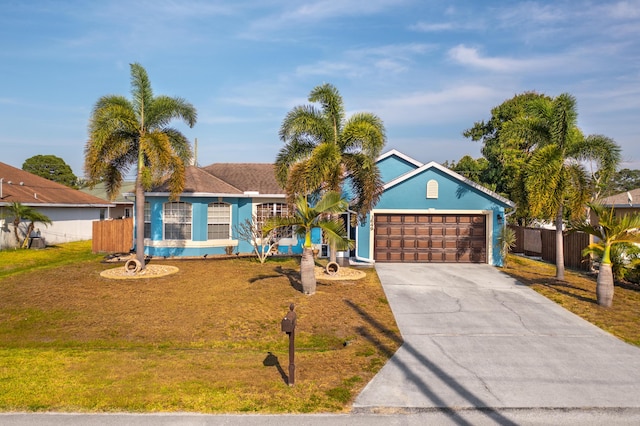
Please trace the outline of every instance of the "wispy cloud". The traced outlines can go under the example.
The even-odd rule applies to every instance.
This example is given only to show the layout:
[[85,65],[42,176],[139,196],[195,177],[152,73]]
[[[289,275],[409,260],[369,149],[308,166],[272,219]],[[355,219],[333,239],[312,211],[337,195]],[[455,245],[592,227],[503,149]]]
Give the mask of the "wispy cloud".
[[505,73],[526,71],[533,71],[540,70],[557,66],[562,61],[561,57],[555,56],[526,59],[516,59],[505,57],[494,57],[482,56],[476,48],[468,47],[464,45],[459,45],[449,50],[448,54],[451,59],[459,64],[486,70]]
[[244,38],[258,39],[272,33],[285,31],[295,28],[321,23],[331,19],[343,17],[372,15],[392,7],[406,3],[406,0],[317,0],[303,2],[292,8],[290,3],[285,2],[279,13],[273,13],[255,20],[239,35]]
[[449,31],[458,28],[457,26],[450,22],[435,23],[419,22],[409,26],[410,30],[421,32],[434,32]]
[[347,50],[342,54],[342,58],[337,61],[319,61],[315,63],[297,66],[295,73],[297,77],[301,77],[313,75],[328,76],[338,75],[350,78],[357,78],[377,72],[385,74],[391,73],[396,74],[406,71],[419,57],[436,49],[434,44],[408,43],[406,44],[397,44]]

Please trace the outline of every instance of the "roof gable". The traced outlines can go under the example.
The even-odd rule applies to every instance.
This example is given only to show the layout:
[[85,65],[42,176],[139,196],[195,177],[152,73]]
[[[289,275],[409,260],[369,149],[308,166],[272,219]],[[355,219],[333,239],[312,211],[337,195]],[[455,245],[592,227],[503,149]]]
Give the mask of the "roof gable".
[[0,205],[4,205],[16,202],[30,206],[52,205],[61,206],[85,206],[102,207],[113,206],[109,202],[92,195],[83,192],[49,180],[25,171],[0,162]]
[[483,186],[474,182],[455,172],[435,162],[429,162],[414,170],[399,177],[384,185],[384,189],[385,191],[399,185],[408,180],[429,170],[437,170],[452,180],[457,181],[465,185],[472,187],[493,199],[509,207],[513,207],[516,205],[513,202],[505,198]]
[[422,163],[394,149],[383,154],[375,160],[381,175],[382,181],[386,183],[391,181],[422,166]]

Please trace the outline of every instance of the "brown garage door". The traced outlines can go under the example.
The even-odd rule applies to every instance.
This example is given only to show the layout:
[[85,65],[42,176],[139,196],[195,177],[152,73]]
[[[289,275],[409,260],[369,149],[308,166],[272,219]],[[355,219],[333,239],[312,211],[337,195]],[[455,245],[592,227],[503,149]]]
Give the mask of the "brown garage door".
[[483,215],[445,214],[375,214],[375,248],[374,259],[379,262],[449,262],[486,263],[486,219]]

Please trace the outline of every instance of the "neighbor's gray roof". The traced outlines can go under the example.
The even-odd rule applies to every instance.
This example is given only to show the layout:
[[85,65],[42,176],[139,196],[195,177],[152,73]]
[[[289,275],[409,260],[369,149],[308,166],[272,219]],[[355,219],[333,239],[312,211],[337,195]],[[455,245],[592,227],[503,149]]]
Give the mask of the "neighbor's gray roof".
[[[624,192],[600,199],[599,203],[607,207],[640,207],[640,188],[636,188],[627,192]],[[631,202],[629,202],[629,195],[631,195]]]
[[84,192],[91,195],[95,196],[104,200],[112,202],[116,204],[133,204],[133,200],[125,198],[126,197],[122,194],[135,192],[135,182],[126,181],[122,183],[122,185],[116,196],[114,200],[110,200],[107,194],[106,186],[104,183],[100,183],[96,184],[93,188],[81,188],[80,191]]

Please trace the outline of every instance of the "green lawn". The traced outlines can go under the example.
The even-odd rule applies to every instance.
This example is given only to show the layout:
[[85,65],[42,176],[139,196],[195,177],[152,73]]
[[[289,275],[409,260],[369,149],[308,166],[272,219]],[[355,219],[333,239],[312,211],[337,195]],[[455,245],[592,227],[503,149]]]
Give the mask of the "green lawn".
[[[182,411],[212,413],[233,412],[339,412],[349,409],[352,400],[402,343],[399,332],[374,270],[368,269],[366,278],[350,281],[319,281],[317,294],[308,297],[296,290],[298,262],[296,258],[272,258],[264,265],[250,258],[161,261],[179,268],[178,274],[143,280],[110,280],[100,276],[101,271],[121,265],[102,263],[103,256],[91,255],[89,242],[62,245],[41,250],[0,251],[0,391],[0,411],[44,410],[65,411]],[[280,321],[294,302],[299,319],[296,334],[296,386],[288,386],[288,337],[280,329]]]

